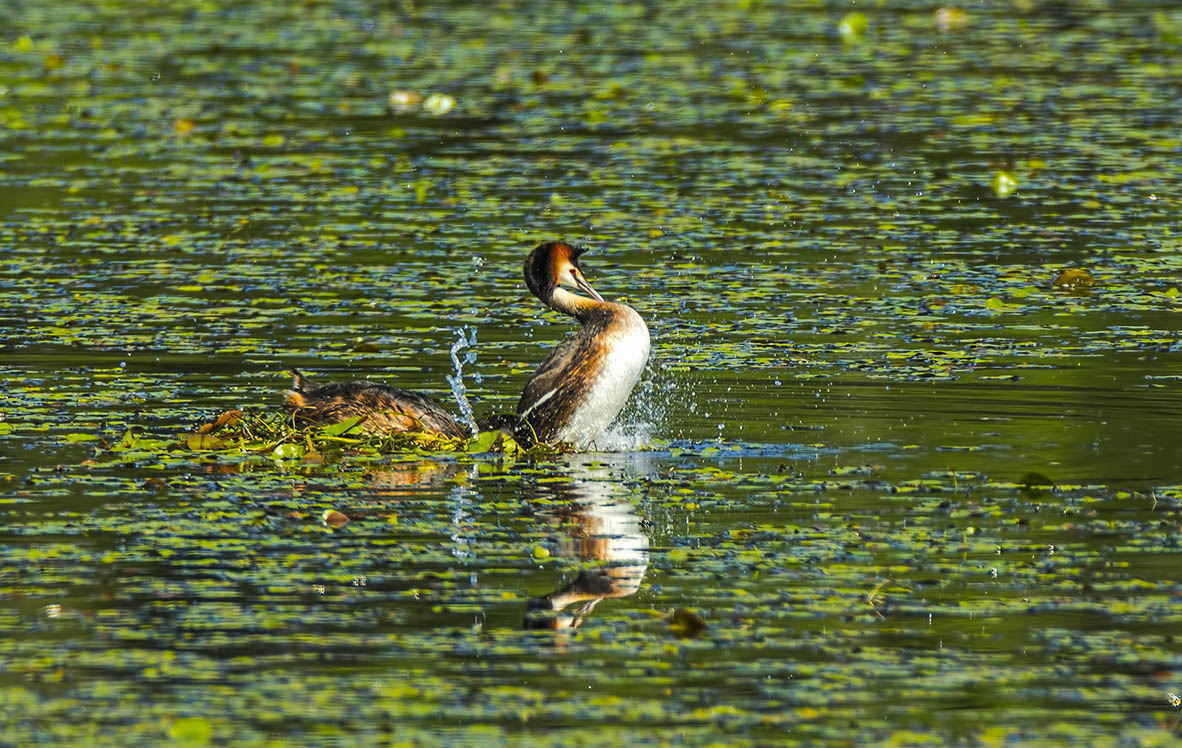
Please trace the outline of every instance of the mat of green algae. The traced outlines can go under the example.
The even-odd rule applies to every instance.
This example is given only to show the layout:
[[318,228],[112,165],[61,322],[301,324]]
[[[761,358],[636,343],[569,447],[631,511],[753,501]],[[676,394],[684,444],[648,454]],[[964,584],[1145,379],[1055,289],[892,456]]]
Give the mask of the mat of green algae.
[[[0,559],[0,745],[719,745],[1178,745],[1182,676],[1180,314],[1177,196],[1182,179],[1181,14],[1168,3],[1004,3],[938,15],[930,4],[417,4],[110,3],[7,5],[0,47]],[[528,458],[472,454],[325,454],[317,461],[189,450],[183,437],[228,408],[275,409],[292,365],[322,377],[375,377],[448,399],[449,349],[462,326],[477,331],[476,359],[463,369],[477,415],[510,409],[530,371],[571,326],[527,295],[519,263],[537,241],[559,237],[591,246],[584,269],[601,293],[634,304],[653,331],[653,362],[606,453]],[[707,628],[689,638],[677,609],[694,610]],[[1019,186],[1004,198],[992,188],[1002,171]],[[1087,270],[1091,281],[1054,285],[1070,269]],[[151,449],[114,451],[130,433]]]

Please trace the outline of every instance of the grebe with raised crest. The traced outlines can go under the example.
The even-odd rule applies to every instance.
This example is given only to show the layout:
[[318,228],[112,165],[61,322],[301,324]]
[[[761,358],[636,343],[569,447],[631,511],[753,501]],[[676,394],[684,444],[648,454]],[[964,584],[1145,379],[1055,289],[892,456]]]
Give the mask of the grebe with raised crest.
[[[524,277],[529,290],[546,305],[579,321],[582,327],[550,352],[526,385],[514,415],[493,416],[476,422],[482,431],[503,428],[524,442],[568,443],[581,449],[590,446],[618,416],[643,372],[651,346],[647,327],[637,311],[624,304],[606,301],[586,280],[577,261],[584,250],[556,240],[537,246],[524,263]],[[329,424],[360,416],[359,428],[368,433],[434,433],[452,437],[468,436],[464,427],[439,402],[420,394],[368,381],[317,384],[294,369],[292,388],[284,393],[284,404],[297,420]],[[569,292],[564,286],[581,291],[585,296]]]
[[[536,438],[545,442],[567,442],[583,449],[595,441],[617,417],[640,378],[648,360],[650,339],[646,324],[637,312],[625,304],[606,301],[585,279],[577,259],[586,250],[562,242],[548,242],[537,246],[524,263],[525,282],[532,293],[550,308],[573,317],[580,322],[581,328],[552,350],[529,380],[517,406],[517,415],[529,423]],[[581,296],[567,291],[563,286],[574,288],[587,295]]]

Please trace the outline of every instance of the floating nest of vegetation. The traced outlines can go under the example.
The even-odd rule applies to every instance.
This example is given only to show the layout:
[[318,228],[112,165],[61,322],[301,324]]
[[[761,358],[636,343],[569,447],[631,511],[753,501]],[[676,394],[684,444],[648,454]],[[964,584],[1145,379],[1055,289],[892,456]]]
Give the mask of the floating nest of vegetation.
[[569,450],[564,444],[523,443],[506,431],[496,430],[484,431],[473,438],[451,437],[429,432],[411,432],[391,434],[373,434],[363,431],[360,417],[326,425],[298,422],[291,415],[232,410],[201,426],[195,432],[171,439],[155,438],[128,430],[119,442],[105,444],[104,454],[85,463],[94,466],[120,464],[187,453],[191,455],[238,457],[263,456],[283,460],[317,461],[326,457],[345,454],[378,456],[386,454],[495,453],[516,456],[541,456],[558,454]]

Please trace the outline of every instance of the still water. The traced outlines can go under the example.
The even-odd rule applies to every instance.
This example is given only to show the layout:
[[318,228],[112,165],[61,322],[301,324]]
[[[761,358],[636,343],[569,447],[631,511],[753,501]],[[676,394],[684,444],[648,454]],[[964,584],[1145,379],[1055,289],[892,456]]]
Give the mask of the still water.
[[[0,745],[470,746],[1181,745],[1182,577],[1182,254],[1177,217],[1182,174],[1182,14],[1170,3],[829,3],[285,3],[29,3],[0,1],[0,600]],[[451,347],[463,327],[476,335],[462,378],[477,417],[511,408],[533,368],[572,327],[528,295],[519,266],[534,244],[558,237],[590,246],[583,269],[603,295],[634,305],[653,332],[653,360],[621,422],[593,453],[529,459],[494,455],[333,455],[320,462],[191,452],[183,436],[226,409],[275,410],[292,366],[326,378],[371,378],[450,399]],[[123,438],[177,445],[110,458]]]

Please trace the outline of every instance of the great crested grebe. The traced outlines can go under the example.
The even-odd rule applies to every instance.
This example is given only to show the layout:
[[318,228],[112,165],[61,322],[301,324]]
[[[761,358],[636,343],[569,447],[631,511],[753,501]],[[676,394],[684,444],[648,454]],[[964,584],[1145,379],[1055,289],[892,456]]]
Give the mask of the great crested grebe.
[[[547,242],[536,247],[523,264],[525,280],[531,292],[550,308],[573,317],[580,322],[581,328],[551,351],[528,382],[517,406],[517,415],[529,424],[537,438],[545,442],[567,442],[581,448],[588,446],[608,427],[621,411],[643,371],[649,355],[650,339],[646,324],[637,312],[625,304],[607,301],[586,282],[577,260],[584,250],[562,242]],[[563,286],[575,288],[588,296],[581,296],[567,291]]]
[[[525,445],[537,440],[549,443],[564,442],[583,448],[592,443],[620,413],[647,362],[650,344],[648,330],[642,318],[628,305],[606,301],[587,283],[577,262],[583,251],[563,242],[546,242],[535,248],[524,263],[524,277],[531,292],[551,308],[574,317],[581,323],[581,328],[555,348],[544,360],[525,387],[514,415],[496,415],[478,421],[479,430],[509,430]],[[426,432],[453,437],[469,436],[465,428],[438,402],[421,394],[366,381],[316,383],[294,369],[292,388],[284,393],[284,405],[298,421],[329,424],[360,416],[359,428],[368,433]],[[561,286],[576,288],[588,296],[572,294]]]
[[354,417],[361,417],[358,426],[365,433],[395,433],[418,432],[436,433],[451,437],[469,436],[465,429],[438,402],[424,395],[367,381],[334,382],[318,385],[297,370],[293,370],[293,388],[284,393],[284,404],[293,414],[297,421],[301,420],[324,424],[336,423]]

